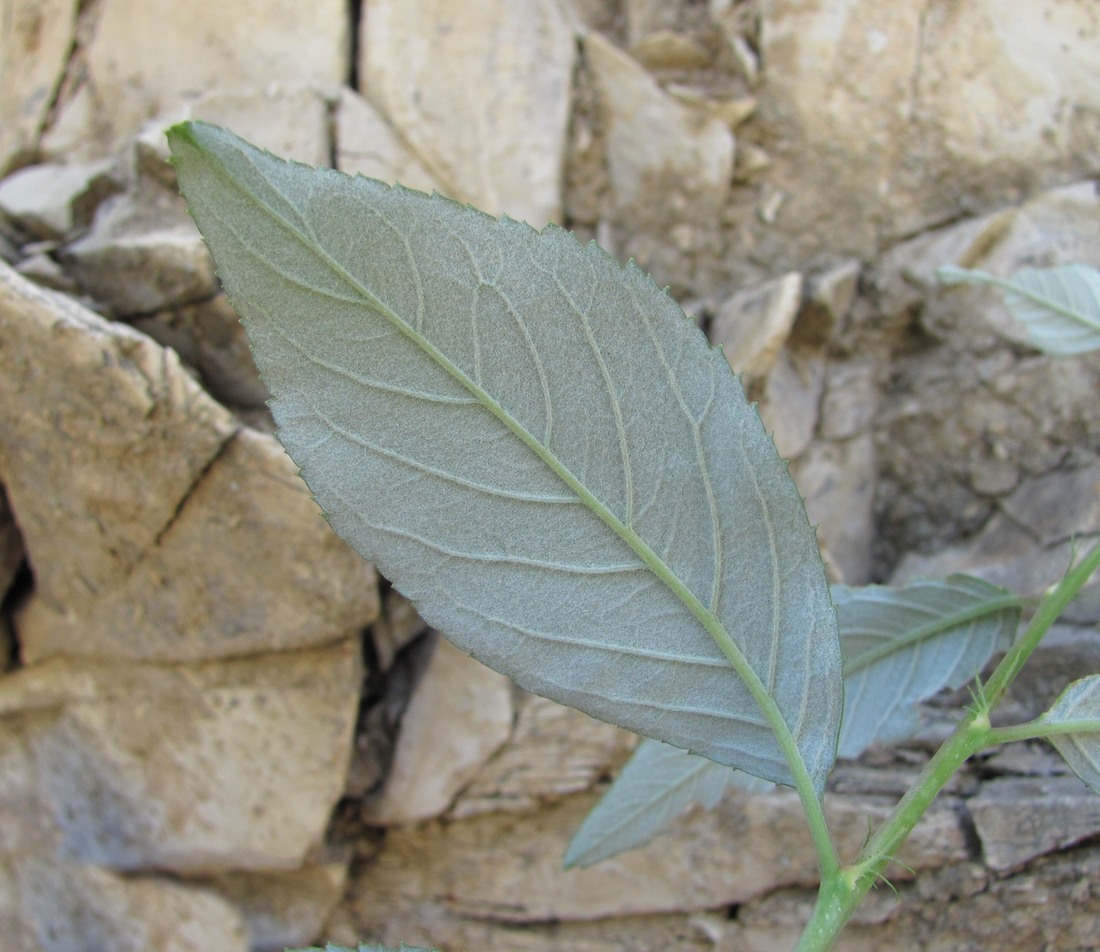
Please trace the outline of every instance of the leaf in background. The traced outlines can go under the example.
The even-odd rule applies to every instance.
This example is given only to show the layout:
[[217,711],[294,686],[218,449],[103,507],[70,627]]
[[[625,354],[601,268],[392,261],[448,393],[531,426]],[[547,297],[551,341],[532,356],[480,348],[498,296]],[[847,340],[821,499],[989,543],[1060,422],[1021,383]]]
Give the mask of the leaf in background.
[[1048,712],[1041,717],[1040,721],[1052,724],[1062,724],[1075,721],[1092,722],[1092,730],[1075,733],[1052,734],[1046,737],[1061,754],[1076,775],[1096,793],[1100,793],[1100,733],[1096,729],[1100,724],[1100,675],[1093,675],[1071,683],[1062,693]]
[[937,275],[944,284],[952,285],[964,283],[993,285],[1004,291],[1006,303],[1013,315],[1026,326],[1032,343],[1038,348],[1053,355],[1070,355],[1083,353],[1100,348],[1100,271],[1087,265],[1077,264],[1046,269],[1022,269],[1010,280],[1001,279],[982,271],[947,266],[937,269]]
[[588,866],[617,854],[642,846],[663,832],[693,803],[708,809],[715,807],[730,785],[753,791],[763,791],[774,786],[769,782],[659,741],[644,737],[618,776],[583,822],[571,841],[564,860],[566,866]]
[[724,358],[645,273],[552,226],[541,232],[443,199],[281,160],[214,126],[189,122],[168,132],[181,186],[250,336],[282,440],[335,529],[415,603],[424,618],[463,649],[535,693],[781,783],[794,779],[772,729],[788,730],[818,792],[832,766],[841,707],[840,653],[823,566],[798,491]]
[[873,586],[853,587],[834,585],[832,591],[837,610],[844,664],[845,707],[837,755],[853,759],[874,743],[898,743],[912,736],[919,727],[916,705],[945,688],[954,689],[976,677],[995,652],[1010,646],[1016,634],[1020,612],[1017,598],[1009,591],[976,578],[955,574],[943,580],[916,582],[904,587]]

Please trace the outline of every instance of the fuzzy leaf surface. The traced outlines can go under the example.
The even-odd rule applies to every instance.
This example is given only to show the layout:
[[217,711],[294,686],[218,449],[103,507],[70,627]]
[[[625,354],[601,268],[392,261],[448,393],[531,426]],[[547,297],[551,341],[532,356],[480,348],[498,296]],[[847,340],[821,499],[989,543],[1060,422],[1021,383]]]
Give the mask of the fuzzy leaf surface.
[[753,791],[763,791],[772,787],[772,783],[667,744],[646,737],[640,743],[615,780],[585,819],[571,841],[565,856],[565,866],[588,866],[623,852],[643,846],[668,829],[676,818],[694,803],[708,809],[715,807],[728,787],[733,786]]
[[1072,355],[1100,349],[1100,271],[1087,265],[1075,264],[1043,269],[1025,268],[1006,281],[979,270],[971,270],[950,266],[937,269],[937,274],[941,281],[948,285],[965,283],[992,285],[1002,290],[1009,310],[1027,328],[1030,340],[1037,348],[1054,355]]
[[214,126],[189,122],[169,131],[179,181],[251,340],[283,443],[336,531],[379,568],[453,643],[526,688],[599,717],[778,782],[790,783],[802,765],[818,791],[832,766],[842,701],[839,646],[823,566],[797,490],[727,362],[648,276],[553,226],[541,231],[433,196],[283,161]]
[[1009,591],[973,577],[953,575],[944,580],[920,581],[903,587],[834,585],[832,590],[837,609],[844,664],[845,705],[839,744],[839,756],[854,758],[874,743],[897,743],[910,738],[919,728],[916,705],[945,688],[955,689],[976,677],[995,652],[1009,648],[1016,634],[1020,613],[1016,597]]
[[1076,732],[1052,734],[1047,738],[1061,754],[1076,775],[1096,793],[1100,793],[1100,732],[1096,729],[1100,724],[1100,675],[1093,675],[1071,683],[1062,693],[1048,712],[1040,718],[1045,723],[1065,725],[1071,722],[1091,722],[1092,729]]

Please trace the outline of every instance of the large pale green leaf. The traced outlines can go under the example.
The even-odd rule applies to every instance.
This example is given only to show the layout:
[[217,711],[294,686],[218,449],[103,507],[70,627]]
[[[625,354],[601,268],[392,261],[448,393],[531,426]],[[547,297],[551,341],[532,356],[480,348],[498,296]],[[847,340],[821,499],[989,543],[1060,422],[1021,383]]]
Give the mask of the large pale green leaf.
[[1014,639],[1020,615],[1018,600],[1011,592],[976,578],[956,574],[943,580],[915,582],[903,587],[874,586],[852,587],[833,585],[844,657],[845,706],[839,744],[839,756],[856,757],[874,743],[897,743],[909,738],[919,727],[916,705],[945,688],[954,689],[975,678],[996,651],[1006,649]]
[[723,356],[644,273],[552,226],[541,232],[432,196],[282,161],[213,126],[189,122],[168,133],[181,186],[250,336],[283,442],[337,532],[380,568],[455,644],[527,688],[600,717],[778,782],[795,777],[772,730],[789,733],[818,791],[834,761],[841,702],[840,657],[833,612],[813,532],[791,479]]
[[937,275],[944,284],[970,283],[991,285],[1003,290],[1010,312],[1027,328],[1031,342],[1040,349],[1053,355],[1069,355],[1082,353],[1100,348],[1100,271],[1087,265],[1077,264],[1045,269],[1024,268],[1007,281],[982,271],[947,266],[937,269]]
[[1100,675],[1093,675],[1071,683],[1062,693],[1051,708],[1040,720],[1063,728],[1079,723],[1083,729],[1066,733],[1056,733],[1046,737],[1060,753],[1078,777],[1094,791],[1100,794],[1100,703]]
[[571,841],[565,856],[565,866],[588,866],[617,854],[642,846],[669,828],[674,820],[694,803],[711,810],[731,784],[755,791],[770,789],[771,783],[673,746],[647,738],[642,740],[618,776],[586,818]]
[[[839,743],[841,756],[856,757],[874,742],[904,742],[919,729],[916,705],[946,687],[956,688],[975,676],[995,653],[1011,645],[1019,620],[1018,600],[1008,591],[975,578],[957,575],[941,581],[920,582],[904,587],[832,587],[838,610],[841,646],[845,658],[845,710]],[[567,849],[566,864],[585,866],[644,844],[666,830],[684,810],[696,802],[708,809],[715,806],[728,786],[760,791],[768,784],[737,770],[647,739],[641,743],[614,782],[583,822]]]

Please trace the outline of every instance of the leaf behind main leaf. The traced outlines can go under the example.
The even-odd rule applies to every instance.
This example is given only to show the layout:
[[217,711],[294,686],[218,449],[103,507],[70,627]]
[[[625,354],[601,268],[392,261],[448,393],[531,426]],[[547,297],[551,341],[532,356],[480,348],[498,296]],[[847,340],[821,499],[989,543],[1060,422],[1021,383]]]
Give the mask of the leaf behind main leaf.
[[844,656],[845,711],[839,739],[839,756],[855,758],[874,743],[895,743],[908,739],[919,728],[916,705],[944,688],[955,689],[976,677],[995,652],[1010,646],[1017,630],[1020,612],[1017,598],[1009,591],[974,577],[953,575],[943,580],[921,581],[902,587],[833,585]]
[[712,810],[730,785],[757,792],[772,788],[771,783],[653,739],[643,738],[618,776],[586,818],[570,842],[564,861],[566,866],[588,866],[622,852],[641,847],[669,828],[675,819],[694,803]]
[[432,196],[279,160],[217,127],[189,122],[168,133],[182,189],[248,331],[282,440],[336,531],[372,562],[456,645],[536,693],[774,781],[790,783],[794,774],[772,731],[788,732],[818,792],[833,762],[841,706],[840,653],[823,566],[797,490],[725,359],[644,273],[552,226],[541,232]]

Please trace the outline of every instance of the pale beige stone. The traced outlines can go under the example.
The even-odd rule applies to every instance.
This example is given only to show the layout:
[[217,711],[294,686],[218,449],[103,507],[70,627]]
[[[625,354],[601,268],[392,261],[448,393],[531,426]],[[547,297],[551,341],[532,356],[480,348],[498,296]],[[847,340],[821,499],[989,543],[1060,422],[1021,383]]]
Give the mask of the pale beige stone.
[[983,856],[987,865],[999,872],[1021,867],[1035,857],[1061,849],[1100,833],[1100,798],[1075,776],[1040,778],[1002,778],[983,784],[979,794],[968,801],[968,808],[982,845]]
[[876,368],[870,360],[833,361],[828,368],[827,381],[821,408],[821,436],[827,440],[845,440],[867,430],[874,418],[878,400]]
[[22,540],[2,486],[0,486],[0,601],[3,600],[23,560],[24,556]]
[[7,170],[13,161],[34,151],[38,137],[64,73],[66,62],[74,38],[78,4],[75,0],[0,0],[0,110],[0,174]]
[[875,531],[872,507],[876,482],[876,455],[872,434],[866,432],[849,440],[833,443],[815,443],[797,460],[792,463],[791,474],[804,497],[810,522],[817,527],[818,541],[827,552],[836,580],[852,585],[870,582],[872,547]]
[[230,872],[211,881],[211,885],[243,915],[247,925],[252,952],[283,952],[287,947],[306,947],[322,934],[327,919],[345,891],[348,877],[348,861],[332,858],[327,861],[308,864],[300,869],[282,873],[250,873]]
[[840,252],[872,254],[881,240],[912,234],[957,214],[960,194],[987,207],[1018,198],[1021,183],[1054,183],[1093,167],[1100,148],[1095,118],[1100,111],[1100,82],[1091,66],[1100,29],[1089,2],[1068,2],[1050,11],[1034,4],[1007,18],[997,0],[979,0],[959,9],[944,7],[931,10],[910,0],[856,0],[840,7],[781,0],[768,6],[761,23],[762,115],[785,149],[773,155],[772,181],[794,184],[781,222],[786,238],[805,252],[824,247]]
[[556,0],[531,0],[522,4],[483,2],[457,5],[449,0],[374,0],[362,21],[360,75],[365,96],[380,110],[399,137],[409,145],[446,194],[496,215],[504,213],[538,227],[561,219],[562,179],[575,44],[569,21]]
[[251,143],[276,155],[313,166],[330,165],[329,134],[329,104],[322,91],[314,86],[284,82],[274,82],[261,88],[215,89],[147,122],[133,141],[134,164],[138,174],[158,180],[171,188],[176,188],[175,170],[168,162],[170,154],[166,134],[168,127],[185,120],[199,120],[226,127]]
[[710,64],[711,56],[707,48],[693,38],[671,30],[663,29],[646,34],[630,45],[629,53],[646,68],[656,70],[665,69],[680,70],[705,68]]
[[207,9],[163,0],[105,0],[86,9],[89,38],[81,51],[86,80],[61,100],[57,124],[46,143],[51,155],[80,154],[105,155],[119,148],[152,117],[175,110],[186,101],[213,90],[255,90],[273,83],[308,84],[333,93],[347,78],[350,51],[349,16],[344,0],[324,0],[304,6],[291,0],[244,0]]
[[68,298],[37,288],[0,263],[0,338],[5,341],[0,378],[0,470],[36,573],[36,593],[59,608],[111,586],[111,580],[128,573],[172,517],[177,504],[237,428],[229,414],[207,397],[179,367],[178,359],[143,336],[120,325],[109,324]]
[[102,205],[88,234],[66,248],[61,258],[84,292],[115,316],[146,314],[212,297],[217,288],[213,261],[179,194],[152,182],[143,182],[139,188],[112,198]]
[[25,755],[17,775],[23,796],[5,795],[0,806],[0,823],[15,835],[5,838],[13,852],[52,840],[65,860],[123,870],[153,869],[198,872],[221,869],[296,869],[323,837],[330,811],[343,790],[362,668],[356,644],[346,641],[325,649],[187,666],[126,665],[58,660],[21,669],[0,680],[0,703],[5,729]]
[[400,140],[388,123],[370,103],[353,90],[345,88],[341,92],[335,119],[335,151],[337,168],[350,174],[359,174],[391,184],[398,183],[429,194],[440,189],[440,184],[426,168],[414,152]]
[[70,238],[75,230],[88,224],[97,205],[106,195],[120,187],[110,176],[112,162],[107,160],[99,162],[35,165],[22,169],[0,182],[0,211],[24,233],[39,239],[57,240]]
[[265,407],[269,395],[254,364],[246,332],[236,312],[229,303],[226,295],[220,293],[214,297],[193,305],[187,305],[146,317],[133,318],[130,325],[151,337],[163,346],[173,348],[188,366],[196,371],[206,391],[222,403],[235,408],[259,409]]
[[392,665],[397,654],[401,651],[426,630],[427,626],[412,604],[394,588],[385,594],[383,611],[372,626],[373,641],[379,667],[383,671],[387,671]]
[[494,753],[508,740],[513,728],[512,684],[509,679],[489,669],[441,638],[404,714],[391,769],[381,793],[366,804],[364,816],[370,823],[390,825],[426,819],[442,814]]
[[816,431],[819,417],[819,407],[825,384],[826,362],[822,354],[803,348],[784,347],[780,352],[765,381],[758,405],[758,410],[767,430],[772,432],[777,451],[783,459],[796,460],[808,449]]
[[714,343],[720,344],[732,368],[743,375],[747,387],[766,377],[788,338],[798,313],[802,294],[802,276],[795,271],[771,281],[739,291],[720,304],[711,326],[710,335]]
[[[458,917],[497,923],[536,923],[702,911],[745,902],[782,884],[815,882],[816,860],[796,794],[789,789],[761,795],[734,792],[713,811],[691,813],[675,822],[671,832],[645,847],[585,869],[562,870],[561,859],[567,843],[595,799],[579,795],[528,814],[487,814],[455,823],[432,822],[413,828],[391,829],[379,854],[357,877],[355,914],[359,926],[381,931],[398,920],[422,922]],[[967,859],[966,837],[952,803],[940,800],[929,810],[899,854],[899,880],[909,877],[905,867],[917,871]],[[869,817],[872,827],[885,817],[893,803],[883,799],[833,796],[826,803],[831,829],[842,856],[855,855],[866,836]]]
[[615,248],[621,255],[635,256],[642,265],[655,271],[659,281],[684,269],[684,261],[699,255],[711,239],[730,188],[734,161],[734,137],[726,123],[664,92],[642,65],[600,35],[591,32],[584,37],[586,61],[596,82],[603,116],[606,152],[611,184],[611,220],[615,230]]
[[35,592],[20,612],[18,624],[25,661],[56,654],[195,659],[329,643],[370,623],[379,610],[373,570],[333,535],[274,438],[242,428],[183,371],[175,354],[125,326],[108,323],[61,296],[39,289],[0,265],[0,361],[0,468],[35,577]]
[[[166,952],[190,952],[211,949],[227,952],[250,952],[246,925],[233,907],[211,891],[159,877],[126,877],[92,866],[58,863],[36,856],[21,858],[10,873],[18,906],[12,931],[1,917],[0,926],[5,928],[5,948],[14,952],[41,952],[42,948],[95,952],[147,952],[151,949]],[[6,945],[9,936],[22,936],[27,945]],[[3,863],[0,859],[0,890],[3,886]],[[42,936],[49,936],[49,945],[40,944]]]
[[488,812],[522,812],[539,808],[543,802],[591,789],[600,778],[621,765],[635,746],[638,736],[536,695],[524,695],[521,699],[515,730],[504,749],[483,768],[448,813],[449,818],[457,819]]

